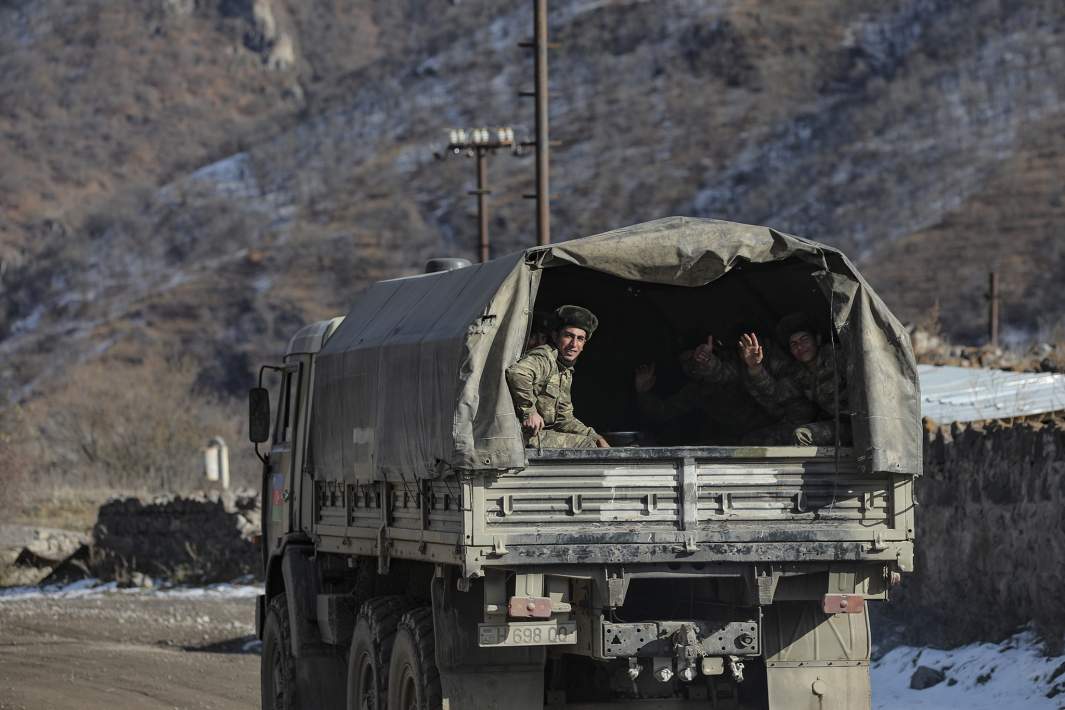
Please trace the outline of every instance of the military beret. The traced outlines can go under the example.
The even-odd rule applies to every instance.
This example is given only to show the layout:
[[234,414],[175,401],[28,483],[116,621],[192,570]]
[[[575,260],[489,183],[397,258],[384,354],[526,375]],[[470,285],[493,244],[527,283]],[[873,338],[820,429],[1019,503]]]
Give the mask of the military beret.
[[789,346],[790,337],[797,332],[807,332],[816,336],[817,330],[812,320],[807,314],[800,312],[796,312],[784,316],[779,322],[776,328],[776,335],[779,342],[785,347]]
[[598,325],[598,318],[588,310],[582,307],[573,305],[562,305],[555,312],[556,329],[559,330],[565,327],[576,327],[584,330],[588,339],[591,338]]

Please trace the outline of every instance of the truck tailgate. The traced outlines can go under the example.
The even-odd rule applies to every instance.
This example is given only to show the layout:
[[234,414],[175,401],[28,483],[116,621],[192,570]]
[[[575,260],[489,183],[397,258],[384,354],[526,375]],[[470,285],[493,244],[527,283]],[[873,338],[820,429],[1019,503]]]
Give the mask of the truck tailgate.
[[910,478],[883,473],[869,474],[858,472],[852,451],[801,447],[743,448],[704,447],[684,448],[545,451],[531,458],[527,469],[486,478],[483,486],[475,487],[473,514],[481,523],[477,543],[497,545],[594,545],[600,543],[680,543],[692,550],[701,543],[868,542],[874,550],[887,541],[905,541],[912,526]]

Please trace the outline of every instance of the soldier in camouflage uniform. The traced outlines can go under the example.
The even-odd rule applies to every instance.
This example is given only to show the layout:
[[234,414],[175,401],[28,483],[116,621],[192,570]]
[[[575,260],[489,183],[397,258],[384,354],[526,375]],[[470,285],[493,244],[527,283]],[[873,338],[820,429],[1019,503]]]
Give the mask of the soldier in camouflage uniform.
[[526,341],[525,350],[528,351],[551,342],[553,315],[543,311],[535,310],[531,318],[532,324],[529,335]]
[[686,414],[698,412],[702,414],[702,421],[697,432],[692,432],[697,439],[683,443],[706,445],[734,445],[747,442],[751,432],[761,431],[777,420],[754,401],[741,379],[743,367],[735,353],[715,354],[713,336],[708,336],[706,341],[693,350],[686,350],[680,354],[680,368],[688,380],[681,388],[669,396],[663,397],[652,391],[657,380],[654,363],[637,367],[634,378],[637,402],[644,417],[658,424],[665,424]]
[[598,325],[598,320],[591,312],[578,306],[564,305],[555,311],[554,344],[541,345],[532,349],[521,359],[506,370],[506,378],[526,439],[526,445],[541,448],[588,448],[609,446],[605,439],[574,416],[571,395],[574,364]]
[[845,368],[830,348],[822,347],[815,327],[805,314],[792,314],[782,319],[777,329],[778,340],[789,348],[792,360],[785,368],[775,373],[766,367],[763,347],[755,334],[747,334],[741,337],[740,356],[747,368],[747,383],[752,396],[765,407],[796,411],[798,404],[805,402],[814,407],[814,416],[808,421],[796,424],[794,413],[783,424],[763,432],[771,443],[807,446],[830,446],[836,443],[836,419],[838,411],[840,425],[839,438],[842,444],[850,444],[851,433],[846,392]]

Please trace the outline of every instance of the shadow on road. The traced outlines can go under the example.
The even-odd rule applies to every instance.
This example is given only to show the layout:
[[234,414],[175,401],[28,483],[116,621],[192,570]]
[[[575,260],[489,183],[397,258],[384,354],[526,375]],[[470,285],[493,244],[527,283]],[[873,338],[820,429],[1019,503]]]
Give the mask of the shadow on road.
[[199,645],[182,645],[178,647],[188,652],[224,654],[240,654],[261,655],[261,642],[252,635],[248,635]]

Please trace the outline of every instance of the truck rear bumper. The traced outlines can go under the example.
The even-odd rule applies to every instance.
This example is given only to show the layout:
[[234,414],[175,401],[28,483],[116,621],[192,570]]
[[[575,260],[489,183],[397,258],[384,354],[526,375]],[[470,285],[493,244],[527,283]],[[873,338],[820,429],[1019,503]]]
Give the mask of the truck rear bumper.
[[912,568],[913,544],[908,541],[885,543],[880,547],[864,542],[791,542],[715,543],[694,541],[690,544],[674,543],[664,544],[658,543],[636,544],[627,542],[567,545],[521,544],[506,544],[504,550],[490,552],[483,561],[484,566],[502,566],[536,564],[609,564],[670,563],[680,570],[699,571],[693,566],[711,563],[753,563],[870,562],[897,562],[904,572]]

